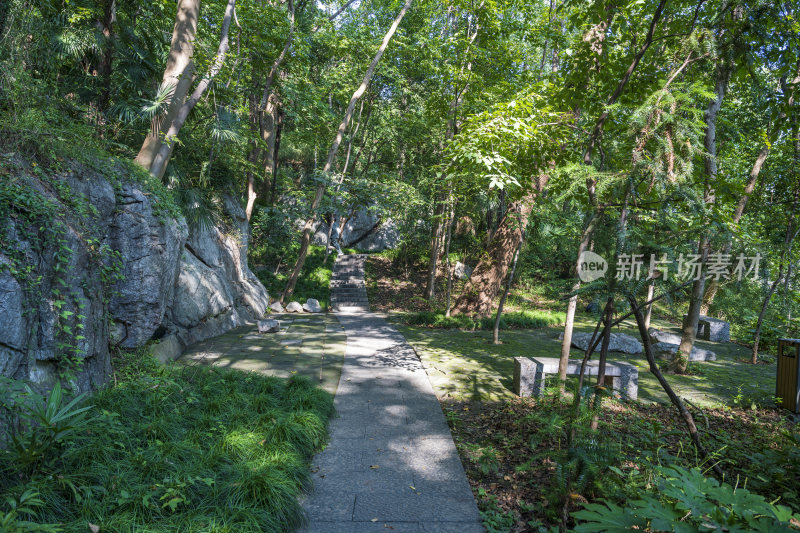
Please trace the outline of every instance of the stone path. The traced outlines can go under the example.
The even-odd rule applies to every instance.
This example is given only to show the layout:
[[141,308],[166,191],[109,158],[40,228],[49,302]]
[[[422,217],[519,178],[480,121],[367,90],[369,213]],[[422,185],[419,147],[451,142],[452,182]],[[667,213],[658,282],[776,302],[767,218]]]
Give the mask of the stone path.
[[365,265],[366,255],[362,254],[338,255],[334,265],[330,283],[331,295],[331,305],[334,311],[345,310],[354,310],[369,311],[368,301],[365,284]]
[[[336,314],[347,335],[345,359],[335,401],[338,417],[331,421],[329,446],[314,458],[312,465],[314,488],[303,504],[310,522],[306,531],[313,533],[354,533],[370,531],[465,533],[483,532],[477,507],[441,408],[419,359],[404,337],[383,319],[370,313],[349,307]],[[339,259],[350,269],[355,266],[363,271],[363,257],[346,256]]]
[[189,347],[180,359],[186,364],[205,364],[256,372],[283,378],[296,374],[307,376],[316,384],[332,393],[336,391],[344,355],[346,338],[340,324],[333,315],[325,314],[303,315],[283,314],[270,316],[280,322],[281,328],[278,333],[259,334],[255,324],[235,329],[227,333]]

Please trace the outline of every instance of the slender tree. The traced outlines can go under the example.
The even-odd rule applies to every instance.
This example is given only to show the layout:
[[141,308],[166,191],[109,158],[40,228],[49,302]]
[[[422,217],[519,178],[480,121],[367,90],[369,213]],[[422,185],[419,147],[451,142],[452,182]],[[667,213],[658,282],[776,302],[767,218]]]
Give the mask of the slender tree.
[[[360,85],[353,94],[340,124],[333,142],[328,153],[328,157],[322,172],[329,175],[333,170],[337,153],[345,132],[353,115],[356,104],[366,90],[377,66],[397,28],[412,4],[412,0],[407,0],[385,35],[379,48],[368,68]],[[315,213],[318,208],[327,187],[325,182],[317,186],[311,206],[312,215],[306,222],[303,228],[298,258],[282,295],[281,302],[291,298],[296,283],[304,264],[310,242],[311,233],[316,217]]]

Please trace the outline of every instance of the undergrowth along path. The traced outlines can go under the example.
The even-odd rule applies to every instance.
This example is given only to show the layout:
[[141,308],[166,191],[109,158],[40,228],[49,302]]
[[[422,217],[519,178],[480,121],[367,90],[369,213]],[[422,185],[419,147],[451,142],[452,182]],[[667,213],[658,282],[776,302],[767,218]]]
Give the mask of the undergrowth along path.
[[[307,532],[336,532],[385,531],[387,527],[399,532],[425,531],[470,533],[483,531],[478,510],[444,415],[425,371],[415,352],[402,335],[382,318],[359,307],[343,307],[338,310],[337,316],[347,335],[346,353],[335,401],[338,416],[330,424],[330,445],[313,459],[312,466],[314,488],[304,503],[309,522]],[[360,272],[363,284],[363,256],[341,256],[336,261],[347,267],[349,274]]]

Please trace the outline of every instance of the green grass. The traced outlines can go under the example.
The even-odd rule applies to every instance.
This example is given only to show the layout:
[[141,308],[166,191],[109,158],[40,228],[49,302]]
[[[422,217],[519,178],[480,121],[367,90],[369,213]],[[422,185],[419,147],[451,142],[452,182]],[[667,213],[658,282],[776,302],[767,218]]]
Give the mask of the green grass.
[[[312,298],[318,300],[324,308],[330,308],[330,280],[336,255],[332,253],[324,264],[325,258],[325,246],[310,246],[303,270],[297,282],[292,299],[304,304],[307,299]],[[276,275],[270,270],[261,270],[256,274],[272,296],[277,298],[285,289],[287,280],[291,272],[292,265],[288,265],[285,270]],[[353,249],[343,249],[346,254],[357,253]]]
[[103,531],[126,532],[230,532],[282,531],[302,523],[302,511],[297,499],[309,482],[308,459],[327,441],[327,420],[333,410],[332,395],[310,385],[306,378],[281,379],[245,372],[208,367],[175,365],[161,370],[148,365],[143,373],[141,366],[120,370],[121,383],[93,395],[86,403],[93,404],[93,417],[71,440],[54,445],[34,469],[20,470],[12,448],[0,455],[0,521],[9,510],[8,499],[18,501],[27,490],[36,492],[41,503],[22,516],[40,523],[60,524],[64,531],[87,532],[91,522]]
[[[422,358],[434,387],[439,397],[467,401],[483,401],[513,398],[512,385],[514,357],[559,357],[561,343],[557,338],[562,329],[557,327],[503,331],[500,336],[502,345],[493,345],[491,331],[468,331],[404,325],[400,328]],[[690,373],[686,375],[667,374],[667,379],[679,395],[701,406],[770,406],[775,392],[775,363],[752,365],[747,362],[749,350],[737,344],[697,341],[696,346],[715,351],[718,360],[690,364]],[[668,398],[650,371],[643,355],[630,355],[610,353],[609,361],[628,361],[639,369],[639,399],[644,402],[668,403]],[[594,326],[593,317],[582,313],[576,319],[576,331],[592,332]],[[639,337],[633,322],[626,321],[613,331]],[[667,322],[655,321],[654,326],[664,329],[671,327]],[[580,358],[583,353],[573,348],[571,358]]]
[[[186,350],[180,360],[189,363],[209,364],[217,367],[256,372],[270,376],[286,378],[296,375],[306,376],[317,386],[334,394],[338,385],[346,347],[346,336],[336,318],[331,314],[294,314],[271,315],[280,322],[283,334],[259,334],[255,327],[244,327],[196,344]],[[301,344],[284,344],[291,340],[302,340]]]
[[[401,315],[401,320],[404,324],[439,329],[484,330],[493,330],[495,321],[495,315],[477,320],[464,315],[446,317],[444,311],[424,311],[413,313],[406,313]],[[533,329],[546,327],[563,323],[565,319],[564,313],[542,310],[526,310],[501,314],[500,329]]]

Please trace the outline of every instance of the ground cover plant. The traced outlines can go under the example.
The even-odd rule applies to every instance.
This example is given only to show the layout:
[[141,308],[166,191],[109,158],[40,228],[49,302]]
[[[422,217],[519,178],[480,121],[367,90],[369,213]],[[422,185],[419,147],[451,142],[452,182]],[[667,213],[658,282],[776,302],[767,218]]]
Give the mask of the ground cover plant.
[[[293,296],[294,300],[305,303],[306,299],[311,298],[318,300],[323,308],[327,309],[330,305],[330,280],[336,256],[336,252],[328,254],[324,246],[311,246],[308,253],[304,274],[297,282]],[[257,276],[271,295],[280,295],[289,274],[286,270],[286,265],[283,269],[278,268],[276,273],[275,267],[265,265],[256,267]],[[355,253],[355,250],[349,249],[345,253]]]
[[[439,329],[401,324],[405,316],[399,313],[396,319],[404,333],[427,366],[430,380],[450,397],[459,400],[478,401],[512,397],[513,357],[557,357],[562,342],[558,338],[562,330],[558,327],[531,329],[509,329],[502,332],[500,345],[493,345],[490,331],[463,331],[456,329]],[[717,360],[691,364],[689,373],[668,375],[670,382],[681,397],[686,398],[699,406],[710,407],[729,405],[764,407],[774,406],[774,395],[776,366],[774,358],[764,355],[762,363],[754,367],[748,363],[749,352],[746,347],[732,343],[721,343],[698,341],[697,346],[715,351]],[[608,361],[625,361],[633,364],[639,369],[639,400],[647,402],[668,402],[667,397],[648,368],[643,356],[611,353]],[[591,315],[578,316],[576,331],[590,332]],[[635,335],[630,323],[626,320],[613,332]],[[675,331],[673,325],[657,319],[653,324],[667,331]],[[582,354],[579,350],[572,348],[571,358],[579,358]]]
[[[611,353],[608,361],[625,360],[639,367],[639,402],[605,401],[599,413],[599,428],[581,445],[569,448],[566,434],[572,408],[571,395],[561,400],[556,392],[541,400],[517,398],[512,392],[513,357],[554,357],[560,350],[559,327],[502,331],[501,345],[493,345],[491,332],[400,325],[402,331],[415,348],[439,397],[489,531],[528,531],[559,526],[562,518],[560,506],[567,476],[583,460],[579,488],[573,488],[573,511],[582,509],[585,502],[600,506],[569,518],[569,525],[583,531],[615,531],[614,527],[653,527],[648,516],[630,502],[645,501],[648,508],[668,507],[676,502],[660,501],[659,485],[684,484],[673,479],[693,478],[692,467],[708,476],[709,464],[702,461],[685,438],[681,420],[641,357]],[[698,341],[698,346],[716,351],[718,360],[692,364],[689,373],[667,375],[678,396],[688,401],[708,448],[723,468],[730,490],[745,488],[773,503],[800,512],[800,497],[796,489],[800,467],[797,430],[789,417],[774,408],[775,361],[768,357],[755,368],[748,363],[749,349],[735,344]],[[578,331],[587,331],[593,317],[585,313],[577,317]],[[613,331],[636,334],[627,320]],[[660,478],[659,468],[683,469]],[[671,324],[656,319],[653,325],[669,331]],[[621,516],[630,514],[627,520],[612,521],[608,515]],[[748,530],[757,526],[728,518]],[[574,390],[575,378],[567,380],[567,391]],[[573,349],[573,359],[583,354]],[[396,320],[402,322],[404,315],[398,314]],[[591,418],[585,412],[579,420]],[[630,503],[631,510],[622,511]]]
[[[577,531],[626,531],[637,525],[644,529],[644,524],[627,518],[620,508],[632,502],[648,500],[653,507],[638,516],[671,517],[671,521],[656,523],[647,530],[669,531],[690,514],[688,509],[677,517],[665,512],[659,515],[657,510],[669,505],[659,503],[659,490],[664,490],[663,477],[679,478],[687,493],[679,499],[695,502],[693,519],[683,522],[686,531],[697,531],[703,516],[712,514],[697,496],[703,487],[692,493],[687,478],[703,484],[691,471],[697,466],[701,479],[707,479],[709,465],[702,463],[682,438],[682,423],[670,405],[609,402],[602,409],[598,432],[593,440],[585,442],[577,456],[566,448],[565,428],[571,405],[552,395],[543,399],[516,399],[482,403],[449,401],[444,403],[445,412],[489,531],[527,531],[546,530],[561,522],[559,503],[567,472],[583,460],[581,480],[571,496],[579,510],[587,503],[585,509],[612,508],[613,519],[601,513],[605,526],[586,524],[592,515],[578,512],[572,516]],[[720,407],[704,410],[704,433],[727,475],[725,484],[738,490],[740,501],[746,501],[744,490],[768,496],[760,505],[767,508],[770,502],[800,513],[800,495],[796,489],[800,478],[800,462],[796,456],[798,433],[792,422],[774,410]],[[738,503],[732,496],[722,503],[716,502],[715,508]],[[787,525],[793,518],[784,511],[780,520]],[[747,530],[755,530],[755,526],[738,521]],[[749,510],[757,515],[756,506],[751,503]],[[780,528],[763,530],[789,530],[789,525]],[[732,519],[725,527],[738,523]]]
[[[12,432],[13,444],[0,454],[0,522],[7,531],[154,531],[284,531],[303,522],[298,497],[307,486],[309,457],[325,443],[327,420],[332,411],[332,395],[312,386],[306,378],[281,379],[233,370],[182,365],[160,368],[146,363],[146,354],[137,352],[131,365],[118,364],[117,384],[72,404],[57,387],[46,399],[3,382],[5,400],[26,404]],[[36,414],[39,425],[30,423]]]

